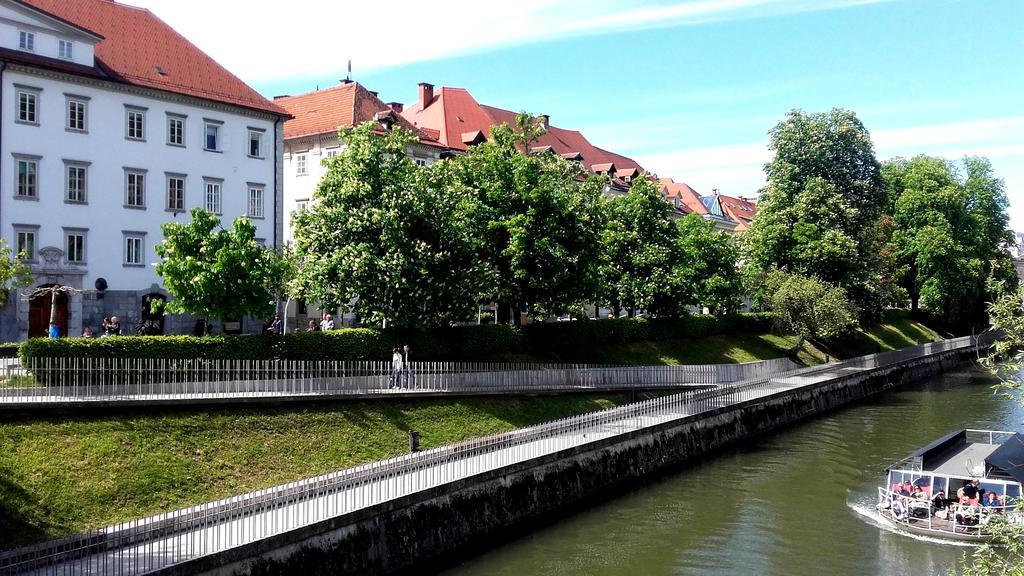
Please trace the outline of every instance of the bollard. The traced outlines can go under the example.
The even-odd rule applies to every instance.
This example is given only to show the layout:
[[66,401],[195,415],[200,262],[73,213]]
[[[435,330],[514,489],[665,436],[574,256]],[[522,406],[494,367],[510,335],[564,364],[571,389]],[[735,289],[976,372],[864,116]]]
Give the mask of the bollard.
[[419,444],[420,432],[413,430],[408,430],[408,439],[409,449],[410,453],[414,453],[420,450]]

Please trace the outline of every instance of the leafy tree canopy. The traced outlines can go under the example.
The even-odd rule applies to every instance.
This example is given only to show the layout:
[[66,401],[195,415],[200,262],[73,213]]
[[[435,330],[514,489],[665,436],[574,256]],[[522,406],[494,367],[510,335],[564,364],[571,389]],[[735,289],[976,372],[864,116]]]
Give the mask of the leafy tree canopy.
[[895,226],[891,240],[898,267],[897,279],[910,296],[912,306],[953,324],[962,324],[982,320],[985,315],[985,302],[993,297],[986,288],[989,278],[1014,283],[1015,277],[1008,249],[1013,240],[1008,224],[1008,203],[1002,181],[994,177],[989,162],[982,158],[966,158],[960,165],[935,157],[919,156],[909,160],[898,158],[885,163],[883,173],[892,194],[892,218]]
[[520,114],[515,127],[501,125],[492,127],[489,140],[471,148],[466,155],[452,159],[452,170],[463,187],[474,192],[479,208],[473,212],[472,228],[479,231],[480,258],[486,272],[485,295],[499,302],[501,311],[529,306],[551,314],[557,314],[594,300],[600,293],[601,231],[604,227],[603,212],[600,207],[604,179],[587,176],[581,166],[548,152],[530,153],[530,145],[543,131],[543,127],[530,115]]
[[759,198],[757,218],[746,235],[747,258],[752,271],[758,273],[774,267],[797,274],[813,276],[842,287],[862,306],[868,309],[879,307],[881,303],[874,244],[870,240],[886,202],[886,192],[869,133],[853,112],[834,108],[830,112],[809,114],[795,110],[769,132],[774,159],[764,167],[768,181]]
[[347,145],[335,158],[329,160],[328,171],[316,189],[312,208],[294,215],[296,255],[300,263],[294,285],[303,298],[323,302],[327,308],[348,308],[372,323],[386,322],[399,328],[437,325],[470,316],[482,288],[482,268],[477,253],[477,240],[472,227],[478,211],[474,190],[462,185],[447,162],[436,163],[428,169],[419,169],[405,153],[407,146],[416,140],[413,134],[398,127],[381,135],[378,126],[369,121],[353,129],[343,129],[338,135]]
[[742,280],[738,266],[739,256],[739,248],[736,238],[724,232],[714,230],[713,223],[705,220],[696,214],[690,214],[678,221],[679,232],[678,247],[678,254],[682,271],[688,285],[693,287],[694,304],[708,308],[713,314],[727,314],[735,311],[739,306],[743,289]]
[[767,274],[765,282],[770,296],[768,300],[769,309],[775,313],[780,328],[803,338],[819,342],[829,340],[848,332],[856,325],[856,311],[840,287],[826,283],[816,278],[774,270]]
[[220,221],[213,213],[200,209],[192,209],[189,223],[172,222],[162,225],[164,241],[156,246],[156,252],[161,260],[155,269],[173,299],[166,303],[168,312],[189,313],[205,318],[226,319],[250,316],[266,317],[275,311],[274,301],[285,273],[284,264],[272,249],[263,249],[255,239],[256,228],[247,218],[241,217],[234,220],[230,230],[220,229]]

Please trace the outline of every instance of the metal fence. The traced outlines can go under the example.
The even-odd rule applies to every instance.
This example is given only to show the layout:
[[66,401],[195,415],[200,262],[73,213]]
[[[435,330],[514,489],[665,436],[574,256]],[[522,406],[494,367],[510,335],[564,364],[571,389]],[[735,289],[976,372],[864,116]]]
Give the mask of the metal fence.
[[13,372],[0,390],[0,404],[30,404],[156,400],[166,401],[200,399],[278,397],[329,397],[372,394],[403,394],[427,392],[456,393],[505,393],[580,390],[652,389],[696,385],[713,385],[767,376],[790,370],[796,366],[789,358],[730,365],[627,366],[568,364],[413,362],[407,368],[395,373],[389,362],[163,359],[33,358],[27,367]]
[[823,382],[849,374],[868,373],[945,352],[978,346],[977,338],[961,338],[829,365],[791,371],[779,376],[757,378],[702,391],[689,391],[588,414],[572,417],[356,467],[326,475],[126,523],[0,554],[0,574],[139,574],[177,564],[320,522],[417,492],[451,483],[471,476],[689,416]]

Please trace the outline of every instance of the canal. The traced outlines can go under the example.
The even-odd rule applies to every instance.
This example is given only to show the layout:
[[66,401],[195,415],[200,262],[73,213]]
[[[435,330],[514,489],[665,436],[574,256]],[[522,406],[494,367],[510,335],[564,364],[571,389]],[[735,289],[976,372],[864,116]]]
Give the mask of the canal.
[[980,372],[965,370],[886,394],[755,441],[741,449],[718,455],[621,497],[597,505],[497,547],[444,572],[443,576],[609,576],[769,574],[788,575],[945,575],[969,547],[916,539],[879,528],[871,519],[877,486],[886,466],[946,432],[963,427],[1021,430],[1024,411],[1011,401],[992,394],[992,379]]

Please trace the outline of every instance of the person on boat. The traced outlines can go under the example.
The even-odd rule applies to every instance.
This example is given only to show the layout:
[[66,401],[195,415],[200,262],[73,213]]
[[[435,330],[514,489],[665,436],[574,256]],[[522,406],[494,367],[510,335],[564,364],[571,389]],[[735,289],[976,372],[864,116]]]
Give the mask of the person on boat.
[[[999,508],[1003,506],[1003,502],[1002,502],[997,494],[993,491],[990,490],[985,492],[983,497],[981,501],[982,506],[989,508]],[[992,510],[997,512],[999,510]]]
[[914,492],[914,486],[908,481],[902,484],[900,488],[900,494],[903,496],[912,496]]
[[944,492],[940,490],[931,498],[932,506],[932,512],[937,518],[948,519],[949,515],[949,507],[950,501],[946,497]]

